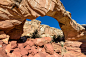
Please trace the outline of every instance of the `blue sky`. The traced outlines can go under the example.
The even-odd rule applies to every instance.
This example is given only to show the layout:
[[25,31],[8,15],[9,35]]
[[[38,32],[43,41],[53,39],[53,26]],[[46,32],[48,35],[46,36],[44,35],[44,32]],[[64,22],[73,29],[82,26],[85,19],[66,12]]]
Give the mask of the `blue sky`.
[[[63,4],[66,10],[70,12],[72,16],[72,20],[73,18],[77,23],[82,24],[86,24],[86,0],[60,0]],[[39,20],[43,23],[42,24],[50,25],[48,26],[53,27],[60,29],[58,22],[58,20],[57,22],[54,18],[47,16],[43,16],[45,17],[38,17],[37,20]]]

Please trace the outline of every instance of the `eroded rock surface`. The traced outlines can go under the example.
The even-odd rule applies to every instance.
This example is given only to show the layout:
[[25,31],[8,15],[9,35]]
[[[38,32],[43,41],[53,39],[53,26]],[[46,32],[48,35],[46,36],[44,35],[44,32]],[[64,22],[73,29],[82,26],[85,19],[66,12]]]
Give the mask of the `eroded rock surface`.
[[65,36],[65,39],[70,40],[77,40],[82,39],[76,36],[79,35],[80,35],[84,29],[83,27],[79,25],[74,21],[71,19],[71,13],[65,10],[64,6],[63,5],[60,0],[22,0],[18,1],[12,0],[1,0],[0,3],[0,32],[1,30],[3,31],[10,36],[10,39],[19,39],[23,31],[23,24],[24,22],[27,18],[33,20],[31,19],[35,19],[40,16],[46,16],[44,15],[50,16],[54,18],[58,21],[61,28]]
[[41,25],[41,21],[37,20],[34,20],[30,21],[26,21],[23,28],[24,30],[24,34],[23,32],[22,36],[32,36],[32,33],[36,30],[38,30],[38,34],[42,37],[53,37],[54,35],[58,36],[56,35],[62,35],[63,37],[63,33],[62,30],[54,28],[55,27],[51,27],[47,25]]
[[[64,46],[62,47],[60,43],[56,43],[54,42],[50,43],[50,40],[46,39],[48,40],[44,39],[47,37],[43,38],[37,38],[35,39],[27,38],[30,39],[25,42],[24,43],[15,41],[9,41],[9,44],[6,44],[1,41],[0,42],[0,57],[43,57],[41,56],[48,57],[63,57],[61,56],[66,57],[86,57],[86,42],[71,41],[66,41]],[[46,42],[47,41],[49,42]],[[63,51],[62,50],[63,48]],[[62,54],[63,53],[63,56]]]
[[[64,46],[64,50],[63,48],[64,51],[60,50],[62,49],[62,48],[60,44],[58,43],[59,44],[55,43],[52,43],[53,46],[55,51],[56,52],[60,54],[60,51],[62,54],[62,51],[64,55],[62,56],[65,57],[86,57],[86,45],[85,47],[86,43],[86,42],[82,42],[74,41],[66,41]],[[57,47],[58,47],[58,48],[57,49]]]

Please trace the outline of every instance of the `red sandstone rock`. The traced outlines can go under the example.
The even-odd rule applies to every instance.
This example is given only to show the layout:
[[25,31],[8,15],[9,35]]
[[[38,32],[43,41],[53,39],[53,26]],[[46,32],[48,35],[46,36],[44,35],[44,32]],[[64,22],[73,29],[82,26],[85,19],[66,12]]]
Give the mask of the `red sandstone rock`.
[[54,54],[54,57],[60,57],[62,56],[54,52],[53,56]]
[[25,55],[29,53],[28,52],[24,47],[22,50],[21,48],[21,55]]
[[8,54],[11,50],[11,44],[8,44],[5,49],[5,50]]
[[45,39],[43,38],[36,38],[34,41],[35,45],[40,46],[41,46],[45,44]]
[[42,57],[46,57],[47,54],[43,52],[39,52],[38,54]]
[[3,43],[0,39],[0,48],[2,48]]
[[2,48],[5,49],[7,45],[5,44],[3,44]]
[[45,48],[43,48],[37,47],[38,52],[45,52]]
[[37,48],[38,52],[41,52],[42,50],[42,48],[38,47]]
[[18,52],[22,51],[18,48],[15,48],[14,50],[15,52],[20,51]]
[[2,39],[2,41],[6,44],[8,44],[9,36],[7,34],[5,39]]
[[23,47],[24,49],[24,44],[23,43],[19,43],[18,46],[18,48],[22,49]]
[[31,54],[30,53],[28,57],[35,57]]
[[28,45],[24,48],[28,50],[29,49],[30,49],[32,48]]
[[26,41],[25,44],[28,45],[33,46],[34,44],[34,42],[30,41]]
[[29,54],[33,53],[32,52],[32,50],[28,50]]
[[61,53],[61,50],[62,48],[60,44],[52,43],[53,49],[54,47],[55,52],[60,53]]
[[0,47],[0,57],[10,57],[4,52],[6,51],[3,51]]
[[17,47],[17,41],[11,41],[10,43],[11,45],[12,50],[13,49]]
[[3,32],[5,31],[0,31],[0,39],[5,39],[7,37],[5,33]]
[[49,43],[50,44],[45,44],[44,47],[45,47],[45,51],[50,54],[54,54],[54,50],[53,46]]
[[39,55],[38,53],[33,56],[35,57],[41,57],[40,54]]
[[36,50],[34,45],[33,47],[32,45],[31,49],[32,53],[30,54],[34,55],[38,52],[37,48]]
[[75,57],[77,56],[73,55],[67,53],[63,55],[65,56],[63,57]]
[[15,57],[21,57],[22,55],[19,51],[15,51],[12,53],[14,56]]
[[15,57],[14,54],[10,53],[8,53],[6,54],[10,57]]
[[50,37],[44,37],[46,41],[47,42],[49,42],[53,39]]
[[25,56],[21,56],[24,57],[29,57],[27,55],[23,55]]
[[45,56],[47,57],[53,57],[49,54],[47,55]]

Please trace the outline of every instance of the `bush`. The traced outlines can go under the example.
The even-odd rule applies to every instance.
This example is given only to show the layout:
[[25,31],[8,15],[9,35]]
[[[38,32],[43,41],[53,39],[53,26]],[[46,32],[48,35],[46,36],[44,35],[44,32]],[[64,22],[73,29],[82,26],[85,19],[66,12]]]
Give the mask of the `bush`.
[[57,38],[56,35],[54,35],[52,41],[53,42],[55,42],[56,38]]
[[35,39],[36,38],[41,38],[39,34],[38,35],[38,30],[36,30],[32,33],[32,37],[30,37]]
[[54,35],[53,38],[53,40],[51,41],[58,43],[56,42],[64,41],[65,42],[64,36],[60,35],[56,35],[58,36]]

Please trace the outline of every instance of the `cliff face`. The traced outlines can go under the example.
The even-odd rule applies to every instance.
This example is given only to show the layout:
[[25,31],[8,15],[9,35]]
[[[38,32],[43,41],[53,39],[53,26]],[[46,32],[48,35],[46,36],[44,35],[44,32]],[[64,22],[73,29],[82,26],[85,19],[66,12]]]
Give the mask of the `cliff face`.
[[35,20],[31,20],[33,21],[26,21],[23,28],[24,28],[24,34],[23,32],[22,36],[31,36],[32,33],[36,30],[38,30],[38,34],[42,36],[40,37],[53,37],[55,35],[63,35],[63,34],[62,30],[54,28],[55,27],[51,27],[47,25],[41,25],[41,21]]

